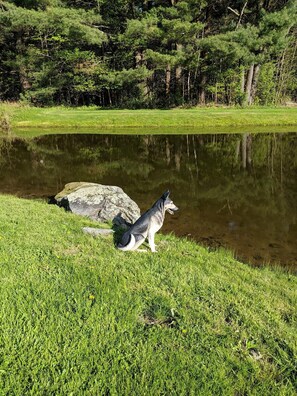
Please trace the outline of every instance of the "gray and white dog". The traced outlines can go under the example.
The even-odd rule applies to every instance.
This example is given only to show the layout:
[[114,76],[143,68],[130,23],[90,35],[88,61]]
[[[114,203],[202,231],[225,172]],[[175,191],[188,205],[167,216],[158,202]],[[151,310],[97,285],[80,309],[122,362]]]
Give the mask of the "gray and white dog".
[[155,233],[160,230],[163,224],[165,216],[165,212],[167,211],[171,214],[178,210],[178,208],[169,197],[169,191],[167,191],[154,203],[152,207],[143,214],[131,227],[131,228],[124,233],[119,244],[118,243],[117,248],[123,251],[129,251],[136,250],[145,240],[147,238],[152,252],[156,252],[155,244],[154,241]]

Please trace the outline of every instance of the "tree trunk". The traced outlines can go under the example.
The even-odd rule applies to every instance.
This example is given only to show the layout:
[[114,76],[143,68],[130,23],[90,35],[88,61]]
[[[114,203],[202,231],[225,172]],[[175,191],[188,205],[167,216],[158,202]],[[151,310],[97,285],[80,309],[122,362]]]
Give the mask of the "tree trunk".
[[170,90],[171,74],[171,66],[172,65],[168,64],[166,70],[166,95],[168,98],[170,94]]
[[240,14],[239,17],[237,24],[236,29],[241,25],[241,21],[244,13],[244,11],[247,5],[248,1],[246,1],[243,6]]
[[[19,72],[19,76],[20,82],[22,88],[22,92],[24,92],[28,89],[31,88],[31,85],[29,81],[26,68],[24,64],[21,64],[18,71]],[[25,45],[23,42],[21,37],[20,37],[17,39],[16,46],[17,53],[23,54],[25,51]]]
[[190,83],[191,79],[191,71],[189,71],[188,74],[187,83],[187,87],[188,101],[191,101],[191,87]]
[[253,78],[254,70],[254,64],[251,64],[248,74],[247,79],[245,91],[246,95],[246,101],[249,106],[251,103],[251,94]]
[[257,88],[258,79],[260,70],[260,66],[258,63],[254,68],[253,78],[252,83],[250,97],[250,103],[248,104],[252,104],[254,102],[256,94]]
[[204,105],[205,105],[206,100],[205,87],[207,79],[206,75],[204,74],[203,76],[202,74],[201,85],[199,96],[199,104]]
[[107,90],[108,93],[109,105],[112,106],[112,103],[111,92],[109,88]]
[[135,56],[135,64],[136,68],[139,68],[141,66],[143,57],[142,56],[141,52],[139,51],[138,50]]
[[246,101],[248,105],[250,105],[254,102],[256,93],[258,80],[260,68],[260,64],[254,65],[256,64],[252,64],[250,67],[247,78],[245,93],[246,91]]
[[[176,67],[176,73],[175,71],[176,76],[176,80],[179,81],[181,78],[182,72],[182,68],[180,65]],[[176,44],[176,49],[177,53],[181,53],[183,48],[183,45],[181,44]]]
[[[146,99],[149,95],[149,78],[145,78],[142,82],[138,84],[139,88],[144,99]],[[146,65],[146,62],[144,54],[140,51],[137,51],[136,55],[135,56],[135,64],[136,68],[138,68],[144,65]]]
[[241,73],[241,93],[244,94],[245,90],[245,71],[243,67],[242,66]]
[[[184,98],[183,94],[184,94],[183,90],[182,67],[179,65],[178,65],[175,70],[175,93],[177,93],[178,98],[183,100]],[[181,53],[183,48],[183,45],[181,44],[176,44],[176,49],[177,53]]]
[[218,95],[217,82],[215,85],[214,101],[215,105],[219,104],[218,103]]

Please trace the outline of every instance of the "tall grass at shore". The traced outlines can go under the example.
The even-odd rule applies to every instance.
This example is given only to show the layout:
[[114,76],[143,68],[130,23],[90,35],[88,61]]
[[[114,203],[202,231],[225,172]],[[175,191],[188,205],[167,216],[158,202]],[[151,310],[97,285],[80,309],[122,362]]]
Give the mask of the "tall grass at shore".
[[0,107],[0,132],[5,135],[9,134],[11,127],[10,115],[9,114],[5,109]]
[[121,252],[115,249],[112,236],[94,238],[81,232],[84,225],[98,226],[86,219],[65,212],[60,208],[40,202],[0,195],[0,384],[1,394],[28,395],[228,395],[296,395],[296,368],[297,278],[293,275],[279,270],[266,268],[256,269],[238,262],[226,251],[209,252],[191,241],[170,236],[157,235],[158,253]]

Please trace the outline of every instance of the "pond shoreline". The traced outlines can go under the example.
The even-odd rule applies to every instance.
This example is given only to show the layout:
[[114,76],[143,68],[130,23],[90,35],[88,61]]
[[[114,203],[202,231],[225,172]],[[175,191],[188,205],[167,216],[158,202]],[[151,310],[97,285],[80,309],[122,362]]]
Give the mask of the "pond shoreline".
[[297,133],[297,125],[283,125],[279,126],[251,126],[229,127],[209,127],[205,128],[191,127],[138,127],[106,127],[102,128],[86,127],[70,127],[66,126],[60,127],[50,127],[46,128],[40,127],[20,127],[12,128],[9,133],[9,136],[24,138],[32,138],[49,135],[91,135],[125,135],[129,136],[136,135],[140,136],[147,135],[165,135],[169,136],[186,135],[228,134],[241,134],[246,133],[250,134],[269,133],[274,133],[278,134],[283,133]]

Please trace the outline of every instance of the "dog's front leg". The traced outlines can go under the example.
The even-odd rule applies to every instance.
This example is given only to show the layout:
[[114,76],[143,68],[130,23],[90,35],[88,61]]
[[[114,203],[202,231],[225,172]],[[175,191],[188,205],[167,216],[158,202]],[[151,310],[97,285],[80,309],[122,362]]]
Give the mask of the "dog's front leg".
[[156,252],[156,249],[154,239],[155,233],[151,231],[151,232],[148,233],[148,239],[149,245],[151,249],[152,252]]

